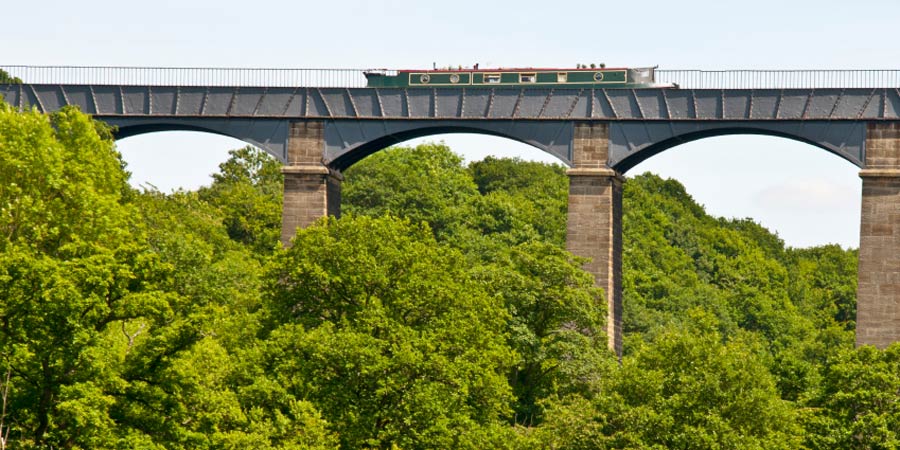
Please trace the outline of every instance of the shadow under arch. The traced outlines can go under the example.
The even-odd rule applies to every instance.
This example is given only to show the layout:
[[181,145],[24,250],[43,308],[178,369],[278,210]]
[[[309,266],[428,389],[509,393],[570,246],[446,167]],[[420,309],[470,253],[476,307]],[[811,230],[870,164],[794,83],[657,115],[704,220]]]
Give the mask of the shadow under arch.
[[448,123],[441,121],[437,123],[422,123],[418,121],[389,124],[378,123],[374,125],[382,128],[371,133],[353,134],[351,130],[346,130],[335,127],[326,127],[325,135],[327,160],[330,167],[340,171],[344,170],[366,157],[385,148],[416,138],[445,134],[477,134],[502,138],[528,145],[549,154],[567,165],[571,165],[571,150],[572,128],[571,124],[546,122],[474,122],[470,124]]
[[263,150],[283,163],[286,162],[286,146],[288,131],[288,125],[286,121],[280,120],[240,120],[220,119],[212,120],[208,119],[193,121],[180,119],[176,120],[156,119],[136,120],[130,118],[125,120],[105,119],[103,121],[117,128],[113,138],[118,140],[151,133],[175,131],[187,131],[214,134],[235,139]]
[[150,133],[176,131],[187,131],[216,134],[241,140],[238,137],[229,135],[220,131],[204,127],[179,124],[155,123],[144,124],[119,127],[115,133],[115,139],[118,140]]
[[865,124],[853,122],[822,123],[818,122],[802,123],[780,123],[687,124],[671,123],[657,124],[612,124],[610,131],[610,166],[621,173],[625,173],[637,165],[655,155],[682,144],[712,137],[739,135],[757,135],[777,137],[804,143],[826,151],[839,157],[860,168],[864,168],[864,156]]

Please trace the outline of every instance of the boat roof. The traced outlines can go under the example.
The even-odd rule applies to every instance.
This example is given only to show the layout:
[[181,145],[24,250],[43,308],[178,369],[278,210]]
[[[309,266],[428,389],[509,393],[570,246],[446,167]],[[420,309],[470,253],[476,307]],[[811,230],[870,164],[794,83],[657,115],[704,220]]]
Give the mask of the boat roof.
[[407,69],[397,70],[398,73],[430,73],[441,72],[445,73],[456,72],[540,72],[548,71],[550,72],[557,71],[590,71],[594,72],[598,71],[625,70],[629,68],[612,68],[608,67],[600,68],[546,68],[525,67],[521,68],[481,68],[475,69],[471,68],[453,69]]

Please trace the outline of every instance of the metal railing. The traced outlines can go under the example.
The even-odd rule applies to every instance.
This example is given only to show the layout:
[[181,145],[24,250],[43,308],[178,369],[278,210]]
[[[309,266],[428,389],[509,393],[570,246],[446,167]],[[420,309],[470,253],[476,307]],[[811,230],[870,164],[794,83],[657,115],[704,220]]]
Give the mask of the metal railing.
[[666,70],[656,69],[656,78],[658,83],[673,83],[682,88],[693,89],[764,89],[821,88],[900,88],[900,70],[719,70],[715,71],[701,70]]
[[[297,87],[334,87],[349,88],[366,87],[364,69],[314,69],[256,68],[142,67],[48,66],[0,65],[0,69],[26,83],[39,84],[61,84],[183,86]],[[811,88],[900,88],[900,70],[672,70],[656,69],[656,83],[673,83],[683,88],[698,89],[768,89]],[[397,71],[385,71],[391,75]]]
[[0,69],[26,83],[37,84],[61,84],[179,86],[225,86],[260,87],[365,87],[366,81],[362,69],[309,69],[265,68],[210,68],[188,67],[140,67],[46,66],[0,65]]

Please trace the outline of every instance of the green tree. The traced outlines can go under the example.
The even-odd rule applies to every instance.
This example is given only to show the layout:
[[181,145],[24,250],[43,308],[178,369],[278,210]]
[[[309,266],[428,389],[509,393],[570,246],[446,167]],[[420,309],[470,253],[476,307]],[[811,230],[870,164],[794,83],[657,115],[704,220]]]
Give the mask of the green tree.
[[898,448],[899,350],[853,349],[856,252],[835,246],[793,250],[754,221],[711,218],[676,181],[643,174],[624,184],[624,281],[626,352],[620,367],[606,347],[606,311],[591,276],[578,268],[584,262],[564,251],[567,181],[562,167],[494,157],[467,166],[442,143],[390,149],[371,156],[347,171],[344,189],[347,218],[323,221],[299,233],[290,250],[278,246],[282,184],[279,162],[252,148],[233,150],[208,189],[167,194],[131,190],[108,128],[71,108],[50,116],[0,105],[0,372],[8,408],[0,426],[9,429],[11,448],[299,448],[872,448]]
[[855,330],[856,310],[856,287],[858,252],[845,250],[835,244],[805,249],[793,249],[789,252],[794,258],[791,265],[792,277],[796,282],[791,284],[791,294],[795,302],[805,315],[816,318],[816,322],[824,325],[833,324],[839,325],[849,330]]
[[891,449],[900,448],[900,344],[894,344],[883,351],[870,346],[840,351],[824,368],[822,387],[808,404],[814,409],[808,410],[806,444],[812,449],[840,448],[847,449]]
[[237,447],[251,439],[257,447],[332,448],[337,444],[317,412],[309,403],[292,402],[279,417],[257,414],[252,398],[240,396],[238,345],[254,342],[259,304],[261,266],[246,248],[229,239],[222,213],[194,193],[181,192],[166,196],[155,191],[139,194],[128,187],[122,161],[114,148],[109,129],[69,107],[49,117],[33,111],[18,112],[0,102],[0,367],[10,372],[7,423],[11,448],[182,448]]
[[497,158],[489,156],[483,160],[470,163],[468,169],[484,198],[499,196],[514,206],[515,215],[536,233],[540,238],[563,248],[565,241],[567,204],[568,198],[568,179],[562,166],[526,161],[515,158]]
[[[438,217],[445,231],[438,236],[442,243],[463,250],[484,285],[501,297],[510,315],[506,325],[510,344],[520,354],[520,359],[508,376],[516,398],[511,422],[532,425],[541,423],[540,400],[550,395],[587,390],[612,360],[607,349],[605,308],[591,276],[579,268],[583,261],[562,250],[566,204],[567,181],[561,167],[504,158],[491,158],[471,164],[465,171],[461,160],[444,147],[392,148],[373,165],[364,161],[349,171],[344,186],[348,192],[379,190],[377,205],[405,205],[407,197],[425,192],[424,198],[441,198],[443,207],[431,209],[463,215]],[[376,208],[358,208],[352,203],[359,200],[356,195],[347,195],[348,209],[381,215],[386,211],[415,216],[416,210],[408,207]],[[471,186],[475,182],[479,190],[463,197],[441,197],[431,193],[452,185]],[[429,170],[433,176],[426,179],[419,175],[433,158],[443,161],[444,170]],[[415,192],[411,192],[410,180],[416,180]],[[366,188],[358,187],[362,179]]]
[[9,74],[9,73],[2,69],[0,69],[0,84],[21,84],[22,80]]
[[836,348],[852,346],[853,336],[848,332],[847,304],[855,304],[855,253],[835,246],[803,250],[786,249],[776,236],[749,220],[724,220],[710,217],[690,197],[679,183],[645,173],[626,182],[623,226],[625,235],[624,280],[624,303],[626,350],[643,340],[650,340],[667,323],[682,323],[690,319],[683,313],[693,308],[701,308],[715,315],[723,337],[735,336],[740,330],[753,332],[769,343],[767,362],[785,399],[798,400],[819,382],[819,368]]
[[375,217],[390,215],[407,218],[414,222],[425,221],[437,235],[442,238],[452,234],[466,218],[466,205],[478,192],[472,178],[462,165],[462,158],[442,143],[425,143],[412,148],[390,148],[376,153],[359,162],[346,171],[342,194],[346,213],[354,215],[367,215]]
[[548,448],[655,448],[708,449],[789,449],[799,447],[799,427],[791,404],[779,398],[774,379],[758,356],[762,350],[757,342],[740,339],[722,344],[714,319],[698,310],[691,314],[696,321],[694,326],[686,329],[670,328],[661,333],[653,343],[644,344],[631,356],[624,358],[620,369],[609,376],[591,402],[571,396],[550,403],[544,425],[536,433]]
[[533,242],[519,245],[495,256],[496,260],[484,269],[479,279],[502,299],[510,315],[507,325],[510,345],[521,357],[509,375],[509,382],[516,397],[512,422],[528,426],[538,425],[542,419],[541,402],[548,397],[577,393],[588,395],[596,389],[601,379],[610,372],[610,365],[615,364],[615,357],[607,346],[606,323],[606,310],[601,290],[595,287],[592,275],[581,269],[582,260],[555,246],[542,242]]
[[155,314],[167,308],[164,298],[153,283],[159,264],[151,251],[140,243],[142,234],[136,211],[127,201],[126,175],[107,128],[69,107],[49,117],[33,111],[18,112],[0,102],[0,251],[0,353],[5,367],[11,370],[9,402],[11,437],[17,447],[104,447],[115,434],[115,426],[108,413],[115,399],[109,393],[122,383],[106,356],[105,332],[117,323]]
[[283,189],[283,179],[280,162],[258,149],[249,146],[239,149],[230,151],[228,160],[219,166],[220,172],[213,175],[213,185],[199,189],[200,198],[210,203],[223,213],[223,221],[230,237],[234,240],[251,246],[257,254],[269,254],[280,242],[281,213]]
[[342,448],[480,448],[494,446],[490,443],[503,429],[500,417],[507,414],[511,396],[504,376],[515,354],[506,346],[503,330],[507,315],[502,304],[471,276],[460,252],[438,245],[428,227],[389,217],[379,219],[346,217],[298,231],[291,248],[277,255],[270,270],[267,293],[273,324],[262,360],[258,361],[263,374],[270,374],[291,398],[310,400],[340,437]]

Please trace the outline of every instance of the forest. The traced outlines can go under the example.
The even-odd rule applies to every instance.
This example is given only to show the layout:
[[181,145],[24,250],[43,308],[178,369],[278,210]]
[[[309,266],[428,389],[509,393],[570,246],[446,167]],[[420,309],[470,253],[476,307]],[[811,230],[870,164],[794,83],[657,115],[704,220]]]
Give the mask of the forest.
[[343,215],[300,230],[289,249],[280,245],[282,179],[279,162],[252,147],[233,150],[207,188],[167,193],[131,187],[110,128],[69,107],[50,115],[0,104],[0,449],[900,449],[900,343],[883,350],[854,346],[857,251],[834,246],[794,249],[752,220],[712,218],[678,183],[648,173],[627,179],[624,194],[624,353],[620,360],[606,348],[604,301],[579,259],[564,250],[568,181],[563,166],[494,157],[467,164],[442,142],[382,150],[344,172]]

